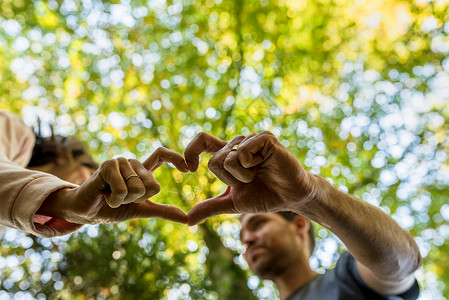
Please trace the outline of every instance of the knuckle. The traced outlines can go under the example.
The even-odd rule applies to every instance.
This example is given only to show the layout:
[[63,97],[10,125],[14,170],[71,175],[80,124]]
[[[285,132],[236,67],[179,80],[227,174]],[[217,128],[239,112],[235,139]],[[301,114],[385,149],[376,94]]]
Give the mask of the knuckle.
[[142,178],[141,176],[141,179],[145,187],[145,189],[148,189],[152,187],[153,185],[158,184],[156,180],[152,177],[148,177]]
[[245,176],[242,176],[241,181],[245,183],[249,183],[253,181],[255,176],[255,174],[251,172],[247,172],[243,175]]
[[144,189],[145,187],[144,194],[142,195],[146,195],[149,197],[156,194],[160,192],[161,188],[160,184],[158,183],[154,177],[144,177],[146,178],[141,178],[141,179],[144,184]]
[[260,133],[260,136],[264,138],[267,142],[271,143],[271,145],[276,144],[278,141],[277,137],[271,132],[269,131],[264,131]]
[[208,168],[214,173],[218,170],[219,170],[219,163],[216,161],[218,160],[213,158],[209,160],[208,164]]
[[117,196],[122,197],[126,197],[124,196],[128,195],[128,189],[126,188],[118,188],[114,191]]
[[195,143],[204,143],[204,142],[209,140],[213,137],[211,135],[205,132],[199,132],[194,139]]
[[275,137],[275,136],[272,132],[268,131],[263,131],[259,134],[262,135],[266,135],[270,137]]
[[203,132],[199,132],[196,136],[195,138],[198,139],[203,139],[207,137],[207,133]]
[[163,147],[158,147],[155,151],[154,153],[159,154],[161,154],[167,151],[167,148]]
[[257,136],[257,134],[256,133],[253,133],[249,134],[246,138],[246,140],[249,140]]
[[157,194],[161,191],[161,187],[159,183],[157,182],[155,182],[149,189],[149,190],[152,195],[156,195]]
[[136,159],[128,159],[128,163],[129,162],[131,166],[136,166],[142,164]]
[[238,135],[240,136],[236,136],[231,142],[231,143],[240,141],[244,139],[246,137],[243,135]]
[[116,159],[119,164],[121,164],[127,162],[127,159],[123,157],[117,157]]
[[116,160],[114,159],[109,159],[107,160],[101,164],[100,169],[105,170],[103,169],[108,169],[112,168],[116,166]]
[[236,165],[236,164],[235,160],[231,157],[227,156],[225,160],[224,159],[223,165],[225,169],[231,168]]
[[131,194],[131,195],[139,197],[144,195],[146,192],[146,187],[141,184],[134,184],[130,186],[129,187],[129,191],[128,195]]

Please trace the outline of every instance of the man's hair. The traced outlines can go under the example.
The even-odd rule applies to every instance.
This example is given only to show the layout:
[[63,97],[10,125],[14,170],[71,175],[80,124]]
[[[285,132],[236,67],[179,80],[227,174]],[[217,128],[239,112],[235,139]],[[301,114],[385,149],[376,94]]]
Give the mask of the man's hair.
[[41,137],[40,130],[36,135],[36,141],[28,167],[34,167],[43,165],[54,162],[55,160],[60,158],[65,159],[70,162],[77,162],[84,166],[94,170],[98,169],[98,164],[93,160],[84,144],[75,138],[71,137],[65,137],[53,134],[49,137]]
[[[309,242],[309,252],[311,257],[316,245],[315,236],[314,227],[311,221],[309,219],[309,228],[308,232]],[[280,212],[275,212],[281,216],[286,220],[290,222],[293,221],[296,216],[300,216],[299,215],[293,212],[287,211],[284,211]]]

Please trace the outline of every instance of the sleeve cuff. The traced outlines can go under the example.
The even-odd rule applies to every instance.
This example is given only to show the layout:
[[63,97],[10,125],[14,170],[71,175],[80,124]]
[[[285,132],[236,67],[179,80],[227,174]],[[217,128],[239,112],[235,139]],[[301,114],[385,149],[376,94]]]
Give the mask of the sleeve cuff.
[[40,237],[44,237],[48,238],[68,234],[80,229],[83,225],[71,223],[60,219],[37,215],[36,212],[48,196],[55,191],[64,188],[74,188],[78,186],[70,183],[69,183],[53,176],[45,176],[39,177],[29,182],[20,192],[12,210],[11,220],[14,220],[16,228],[23,231],[28,232]]

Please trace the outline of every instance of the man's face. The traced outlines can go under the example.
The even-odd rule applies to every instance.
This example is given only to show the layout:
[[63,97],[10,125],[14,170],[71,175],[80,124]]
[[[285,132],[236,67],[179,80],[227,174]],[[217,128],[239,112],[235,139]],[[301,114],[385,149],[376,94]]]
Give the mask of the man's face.
[[250,269],[253,273],[263,278],[269,279],[273,279],[281,274],[287,268],[298,261],[301,250],[302,244],[296,233],[296,226],[279,215],[274,213],[268,214],[249,214],[243,216],[241,222],[242,228],[240,234],[240,238],[246,249],[244,257],[247,262]]

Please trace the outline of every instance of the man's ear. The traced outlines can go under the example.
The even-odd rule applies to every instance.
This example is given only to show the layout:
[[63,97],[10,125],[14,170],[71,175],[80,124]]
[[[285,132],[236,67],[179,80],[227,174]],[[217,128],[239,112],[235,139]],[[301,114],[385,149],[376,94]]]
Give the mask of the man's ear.
[[310,227],[310,222],[307,218],[297,215],[292,221],[292,222],[296,227],[296,233],[301,236],[306,237],[307,237],[308,231]]

